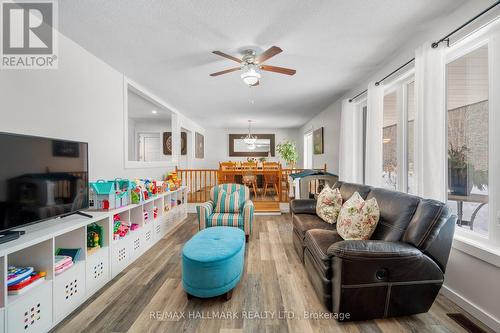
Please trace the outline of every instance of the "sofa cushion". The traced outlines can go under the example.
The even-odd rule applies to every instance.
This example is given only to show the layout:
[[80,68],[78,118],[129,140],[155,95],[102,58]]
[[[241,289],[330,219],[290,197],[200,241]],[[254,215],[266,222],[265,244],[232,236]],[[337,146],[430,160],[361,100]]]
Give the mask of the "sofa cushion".
[[345,202],[341,209],[337,224],[337,231],[342,238],[346,240],[369,240],[375,229],[379,220],[380,212],[375,197],[365,201],[361,197],[358,192],[355,192],[350,199]]
[[439,232],[441,228],[451,216],[450,209],[444,204],[435,200],[421,199],[415,213],[408,226],[403,238],[404,241],[413,245],[425,252]]
[[316,209],[316,214],[324,221],[328,223],[333,224],[337,222],[338,215],[342,206],[342,197],[338,188],[331,189],[327,184],[323,189],[318,196],[317,200]]
[[315,229],[337,230],[335,224],[326,223],[320,218],[316,215],[308,214],[294,214],[293,219],[293,226],[294,232],[298,235],[301,240],[304,240],[305,234],[308,230]]
[[390,241],[400,241],[402,238],[416,210],[420,200],[420,198],[397,191],[379,188],[373,188],[367,197],[367,199],[376,198],[380,211],[380,219],[377,227],[371,239]]
[[313,229],[307,231],[305,235],[305,245],[309,251],[314,260],[314,264],[317,266],[319,272],[323,274],[325,278],[329,279],[332,277],[331,260],[331,254],[328,254],[328,250],[330,246],[338,242],[343,240],[340,236],[335,230]]
[[224,190],[220,190],[218,194],[217,199],[215,203],[215,207],[214,211],[218,213],[238,213],[240,206],[240,195],[238,191],[236,191],[229,193]]
[[340,190],[342,197],[344,202],[348,200],[355,192],[358,192],[363,199],[366,199],[368,194],[369,194],[372,189],[373,188],[367,185],[348,183],[341,183]]

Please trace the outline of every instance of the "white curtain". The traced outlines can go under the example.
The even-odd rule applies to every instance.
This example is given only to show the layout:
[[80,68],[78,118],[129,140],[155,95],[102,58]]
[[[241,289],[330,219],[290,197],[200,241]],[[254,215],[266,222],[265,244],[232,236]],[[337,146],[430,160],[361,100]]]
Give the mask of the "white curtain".
[[363,132],[362,113],[357,104],[345,99],[342,103],[340,134],[339,180],[348,182],[361,183],[363,179],[362,178],[363,167],[362,163],[363,153]]
[[418,194],[424,197],[442,201],[446,201],[446,189],[447,179],[446,164],[447,154],[446,135],[447,131],[446,116],[445,65],[444,47],[432,48],[430,43],[426,43],[416,50],[415,65],[416,124],[416,158],[415,169],[418,187]]
[[365,183],[369,185],[380,187],[382,182],[383,160],[383,108],[384,90],[382,85],[376,86],[374,82],[373,82],[368,85],[367,104],[366,141],[365,174]]

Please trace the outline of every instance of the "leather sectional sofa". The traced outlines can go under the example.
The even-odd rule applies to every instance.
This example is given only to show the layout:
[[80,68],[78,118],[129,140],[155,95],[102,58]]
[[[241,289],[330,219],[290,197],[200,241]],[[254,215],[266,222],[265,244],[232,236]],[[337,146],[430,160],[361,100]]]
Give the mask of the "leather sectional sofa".
[[414,314],[428,311],[435,299],[443,283],[445,270],[452,242],[456,220],[446,205],[438,201],[425,199],[399,192],[357,184],[337,182],[334,187],[338,187],[345,202],[356,191],[365,199],[376,198],[380,209],[380,219],[376,229],[370,240],[355,240],[345,241],[337,234],[335,225],[326,223],[316,215],[316,200],[292,200],[291,205],[293,224],[293,243],[297,253],[304,264],[309,278],[316,293],[322,302],[331,312],[349,314],[349,320],[361,320]]

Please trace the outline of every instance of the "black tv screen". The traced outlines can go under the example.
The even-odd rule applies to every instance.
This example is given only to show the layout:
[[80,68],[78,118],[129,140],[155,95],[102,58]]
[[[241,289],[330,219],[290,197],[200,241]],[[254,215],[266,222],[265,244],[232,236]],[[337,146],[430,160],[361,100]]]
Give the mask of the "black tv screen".
[[13,134],[0,133],[0,154],[1,158],[0,167],[0,231],[18,228],[22,226],[74,212],[88,207],[88,143]]

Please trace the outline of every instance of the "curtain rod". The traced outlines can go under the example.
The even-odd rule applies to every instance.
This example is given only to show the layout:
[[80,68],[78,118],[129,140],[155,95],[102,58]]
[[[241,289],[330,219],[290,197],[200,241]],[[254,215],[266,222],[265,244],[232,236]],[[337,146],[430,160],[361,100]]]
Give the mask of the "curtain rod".
[[[453,35],[485,14],[500,4],[500,0],[499,0],[493,4],[454,30],[439,40],[432,43],[432,48],[437,48],[441,42],[446,42],[449,47],[449,38]],[[412,59],[408,61],[381,79],[375,82],[376,87],[385,80],[393,75],[406,66],[413,62],[416,58],[412,58]],[[365,90],[359,93],[353,97],[348,100],[351,102],[368,91],[366,88]]]

